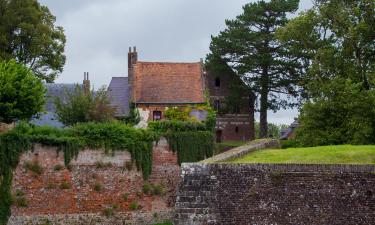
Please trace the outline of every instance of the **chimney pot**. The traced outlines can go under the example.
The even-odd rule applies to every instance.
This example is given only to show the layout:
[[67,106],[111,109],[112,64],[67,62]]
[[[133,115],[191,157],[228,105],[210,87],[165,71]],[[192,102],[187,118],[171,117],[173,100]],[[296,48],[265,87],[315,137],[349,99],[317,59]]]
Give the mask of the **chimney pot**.
[[136,46],[134,46],[133,49],[134,52],[136,52]]
[[133,52],[132,51],[131,47],[129,47],[129,53]]

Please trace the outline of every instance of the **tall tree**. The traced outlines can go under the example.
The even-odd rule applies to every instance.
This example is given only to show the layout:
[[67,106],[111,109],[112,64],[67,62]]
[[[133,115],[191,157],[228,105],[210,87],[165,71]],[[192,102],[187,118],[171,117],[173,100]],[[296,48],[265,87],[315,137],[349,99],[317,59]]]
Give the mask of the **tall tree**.
[[283,42],[289,46],[289,50],[295,57],[299,58],[299,62],[305,67],[307,88],[311,97],[318,95],[325,84],[334,78],[350,79],[352,82],[361,83],[364,89],[368,90],[374,87],[375,81],[375,1],[371,0],[316,0],[313,8],[293,19],[284,27],[279,29],[277,35]]
[[17,63],[13,60],[6,62],[0,62],[0,122],[9,123],[24,119],[28,120],[34,115],[42,111],[45,101],[45,93],[46,91],[41,81],[27,68],[23,65]]
[[0,60],[7,60],[14,59],[18,62],[24,64],[28,67],[39,77],[47,82],[53,82],[60,72],[62,72],[65,61],[64,49],[66,40],[62,27],[54,25],[56,19],[50,12],[46,6],[41,6],[37,0],[0,0]]
[[226,20],[227,28],[216,37],[212,37],[210,48],[211,52],[208,58],[220,57],[232,68],[260,99],[260,137],[267,137],[267,110],[272,110],[276,111],[282,108],[293,107],[295,103],[288,101],[285,96],[297,96],[299,75],[297,68],[298,64],[288,57],[288,52],[284,45],[277,40],[275,33],[278,28],[285,25],[288,21],[287,17],[287,13],[294,13],[298,8],[299,0],[272,0],[270,1],[262,1],[248,4],[243,7],[244,12],[233,20]]

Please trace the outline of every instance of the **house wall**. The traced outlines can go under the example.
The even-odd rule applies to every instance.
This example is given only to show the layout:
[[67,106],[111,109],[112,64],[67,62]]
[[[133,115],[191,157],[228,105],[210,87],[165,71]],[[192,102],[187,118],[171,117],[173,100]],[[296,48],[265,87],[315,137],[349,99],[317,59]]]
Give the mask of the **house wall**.
[[[228,113],[224,114],[218,113],[217,118],[216,129],[217,141],[227,141],[248,140],[252,140],[255,138],[254,129],[254,104],[250,101],[249,96],[244,95],[242,99],[250,104],[244,104],[240,106],[239,113],[237,114]],[[209,71],[206,74],[206,85],[209,91],[211,105],[214,106],[216,100],[220,100],[222,107],[224,104],[225,98],[230,95],[230,87],[233,82],[241,82],[232,74],[215,74]],[[216,78],[220,78],[220,85],[218,88],[215,83]]]
[[[76,160],[72,160],[70,170],[65,168],[59,171],[54,170],[55,165],[64,165],[63,153],[58,154],[57,148],[37,146],[34,151],[22,154],[19,165],[14,172],[12,190],[13,194],[22,191],[27,202],[27,207],[12,206],[12,216],[8,224],[42,224],[39,222],[47,219],[55,224],[148,224],[152,222],[161,221],[171,218],[171,201],[175,198],[175,194],[179,177],[180,168],[177,162],[177,155],[170,150],[166,139],[161,139],[158,144],[154,146],[153,155],[153,170],[148,182],[155,184],[161,184],[165,186],[166,194],[162,196],[152,196],[142,194],[142,187],[145,182],[140,171],[137,171],[135,167],[131,170],[126,169],[125,164],[131,162],[130,154],[125,151],[117,151],[111,156],[105,155],[102,150],[86,150],[81,152]],[[35,161],[42,166],[43,172],[39,175],[25,168],[26,163]],[[105,209],[116,205],[115,214],[117,220],[107,218],[102,214]],[[129,208],[132,201],[136,202],[141,206],[140,210],[133,211]],[[99,169],[96,162],[110,163],[112,164]],[[96,183],[102,185],[102,190],[98,191],[94,189]],[[61,185],[65,182],[69,185],[69,189],[62,189]],[[129,194],[128,201],[123,198],[125,193]],[[60,217],[60,213],[66,216]],[[155,217],[154,214],[161,217]],[[143,221],[142,223],[136,221]]]
[[192,225],[223,224],[227,225],[252,224],[304,224],[308,225],[315,224],[335,224],[340,225],[351,224],[375,224],[375,166],[345,165],[266,165],[244,164],[182,164],[182,180],[177,194],[175,222],[176,225]]

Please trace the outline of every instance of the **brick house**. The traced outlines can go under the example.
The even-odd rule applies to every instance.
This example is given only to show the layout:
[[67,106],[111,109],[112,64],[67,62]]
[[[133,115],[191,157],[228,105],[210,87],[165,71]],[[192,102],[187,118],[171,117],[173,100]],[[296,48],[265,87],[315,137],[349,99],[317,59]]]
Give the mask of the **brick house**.
[[138,61],[138,55],[135,48],[132,52],[130,48],[128,55],[128,79],[130,90],[131,102],[135,104],[136,108],[140,111],[141,118],[145,121],[160,120],[164,118],[164,113],[167,107],[179,107],[192,106],[205,103],[204,90],[205,92],[205,86],[202,62],[188,63],[154,62],[146,62]]
[[[113,105],[117,105],[118,111],[118,116],[126,116],[129,112],[128,108],[124,109],[130,102],[135,104],[135,106],[139,111],[141,118],[141,122],[140,127],[146,127],[148,121],[159,120],[163,119],[166,108],[171,107],[181,107],[192,106],[205,103],[208,97],[212,105],[220,112],[221,108],[225,106],[225,99],[230,93],[230,87],[234,82],[241,83],[241,80],[229,72],[218,74],[205,69],[203,61],[190,63],[160,62],[148,62],[138,61],[138,54],[135,47],[129,49],[128,58],[128,77],[113,77],[110,85],[108,89],[110,94]],[[249,96],[240,96],[249,104],[242,105],[233,110],[224,113],[219,113],[217,117],[216,132],[217,142],[232,140],[250,140],[254,139],[254,134],[253,130],[254,122],[254,101],[250,101]],[[210,95],[205,97],[205,93]]]
[[[255,139],[254,128],[254,97],[249,90],[248,92],[241,79],[225,64],[226,69],[221,72],[215,72],[209,68],[207,68],[206,79],[207,88],[209,91],[209,96],[211,104],[219,114],[217,114],[216,131],[216,142],[227,141],[254,140]],[[227,97],[231,95],[231,89],[240,87],[245,90],[241,92],[239,96],[236,96],[237,100],[237,103],[230,105],[227,104]],[[247,95],[243,93],[250,93]]]

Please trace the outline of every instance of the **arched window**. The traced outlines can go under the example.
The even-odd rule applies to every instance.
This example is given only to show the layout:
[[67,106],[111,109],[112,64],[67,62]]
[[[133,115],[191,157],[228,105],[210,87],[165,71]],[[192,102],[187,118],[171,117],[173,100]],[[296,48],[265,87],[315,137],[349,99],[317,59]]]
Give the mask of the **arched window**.
[[239,131],[239,127],[237,125],[235,128],[235,132],[238,133]]
[[221,83],[220,77],[219,79],[218,76],[215,80],[215,87],[220,87]]

